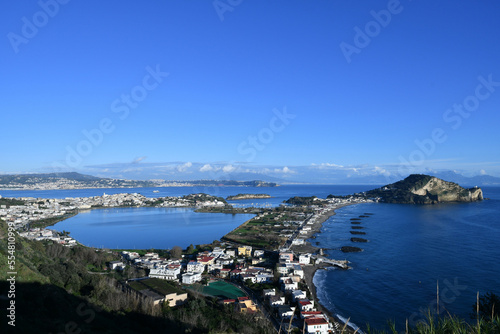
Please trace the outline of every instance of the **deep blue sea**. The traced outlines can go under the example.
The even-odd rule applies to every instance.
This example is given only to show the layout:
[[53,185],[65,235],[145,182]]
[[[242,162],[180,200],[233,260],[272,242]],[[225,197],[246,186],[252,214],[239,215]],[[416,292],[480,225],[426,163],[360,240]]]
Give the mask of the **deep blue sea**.
[[[405,318],[412,325],[423,319],[428,309],[436,310],[436,284],[439,283],[441,309],[468,319],[478,291],[482,294],[490,290],[500,295],[500,187],[483,187],[484,196],[491,200],[473,203],[434,205],[361,204],[342,208],[323,225],[322,231],[312,243],[319,242],[319,247],[327,248],[328,256],[351,261],[352,270],[323,270],[317,272],[314,279],[320,301],[331,311],[363,328],[367,322],[373,327],[383,330],[388,320],[394,320],[399,331],[404,330]],[[57,229],[66,229],[81,242],[91,246],[117,248],[169,248],[176,245],[185,247],[190,244],[209,243],[219,238],[249,218],[241,215],[207,214],[195,213],[189,209],[129,208],[125,209],[102,209],[80,214],[56,225]],[[273,188],[219,187],[193,187],[61,190],[39,191],[0,191],[3,197],[30,197],[53,198],[79,197],[128,192],[138,192],[148,197],[184,195],[199,192],[225,197],[241,193],[267,193],[274,197],[269,199],[234,201],[237,205],[275,206],[292,196],[312,196],[324,197],[331,193],[341,195],[373,189],[377,186],[287,185]],[[359,253],[342,253],[338,248],[351,245],[365,249]],[[351,235],[351,226],[361,226],[366,235]],[[351,218],[357,218],[365,213],[374,214],[361,219],[361,225],[351,224]],[[369,243],[351,243],[350,237],[362,237],[368,239]]]
[[[486,201],[471,203],[431,205],[363,204],[350,206],[339,209],[336,214],[323,224],[322,231],[313,242],[319,242],[319,247],[329,248],[327,254],[332,258],[349,260],[354,270],[323,270],[316,273],[314,280],[320,302],[333,312],[363,328],[368,321],[372,328],[387,329],[387,321],[395,321],[398,331],[404,331],[406,318],[411,326],[424,319],[429,309],[436,314],[437,283],[439,285],[440,313],[458,315],[469,320],[478,291],[481,295],[489,290],[500,296],[500,188],[483,187],[484,196],[492,199]],[[364,249],[359,253],[343,253],[338,249],[343,246],[355,246]],[[366,235],[351,235],[352,226],[361,226]],[[369,243],[352,243],[350,237],[360,237],[368,239]],[[358,218],[366,213],[374,213],[361,219],[361,224],[352,224],[351,218]]]

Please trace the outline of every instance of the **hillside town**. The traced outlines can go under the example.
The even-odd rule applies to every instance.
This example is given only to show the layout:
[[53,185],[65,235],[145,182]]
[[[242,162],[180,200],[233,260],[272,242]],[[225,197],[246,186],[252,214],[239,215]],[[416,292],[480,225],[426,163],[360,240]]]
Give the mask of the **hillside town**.
[[[119,252],[120,260],[110,262],[104,273],[121,272],[130,267],[143,271],[144,276],[128,278],[123,284],[124,290],[138,295],[156,305],[167,305],[172,308],[181,305],[190,297],[188,291],[212,295],[204,290],[215,284],[236,288],[237,295],[216,294],[220,303],[232,307],[238,312],[244,312],[267,318],[280,332],[295,329],[309,333],[338,333],[341,324],[319,305],[311,288],[315,269],[331,266],[348,269],[347,261],[338,261],[324,258],[321,250],[311,246],[306,240],[318,231],[324,221],[340,206],[369,201],[358,198],[332,198],[315,202],[321,205],[307,205],[298,210],[297,206],[283,207],[279,210],[265,209],[243,225],[253,224],[255,236],[274,233],[276,244],[269,243],[259,247],[232,241],[226,236],[215,246],[186,250],[174,255],[173,249],[164,257],[153,251],[143,252],[127,250]],[[0,218],[16,225],[20,235],[29,239],[55,242],[71,248],[80,244],[66,233],[44,228],[30,227],[31,223],[44,219],[62,217],[86,209],[139,206],[212,208],[228,206],[224,199],[204,194],[194,194],[181,197],[167,197],[151,198],[135,193],[97,196],[85,198],[48,199],[32,198],[18,198],[19,203],[8,202],[0,207]]]
[[319,258],[311,253],[296,253],[286,248],[271,252],[242,245],[224,244],[218,247],[190,255],[184,255],[179,259],[163,259],[156,253],[147,253],[141,256],[135,251],[121,251],[122,260],[109,263],[110,269],[122,270],[127,266],[134,266],[144,269],[148,272],[147,277],[132,279],[126,283],[133,289],[137,286],[137,282],[146,282],[150,279],[159,279],[179,283],[178,293],[161,294],[156,288],[148,288],[148,283],[142,284],[136,292],[152,300],[155,305],[167,302],[171,306],[181,305],[189,297],[184,291],[192,286],[209,285],[215,282],[224,281],[239,288],[245,295],[235,298],[220,298],[220,303],[234,307],[239,312],[258,313],[272,321],[279,328],[286,330],[295,328],[304,329],[306,333],[336,333],[340,325],[326,313],[320,310],[305,280],[304,267],[313,267]]

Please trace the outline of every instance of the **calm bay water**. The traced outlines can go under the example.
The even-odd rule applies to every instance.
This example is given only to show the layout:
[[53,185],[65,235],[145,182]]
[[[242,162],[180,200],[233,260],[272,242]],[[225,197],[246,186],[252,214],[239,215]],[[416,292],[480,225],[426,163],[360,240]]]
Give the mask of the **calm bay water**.
[[151,248],[164,249],[171,248],[176,245],[184,248],[190,245],[209,243],[220,238],[255,215],[247,214],[198,213],[188,208],[113,208],[86,211],[57,224],[52,227],[59,231],[70,231],[70,235],[84,245],[96,247],[130,249],[147,249]]
[[[500,258],[500,187],[483,187],[483,193],[491,200],[474,203],[435,205],[360,204],[342,208],[323,225],[322,232],[312,242],[319,242],[332,258],[349,260],[353,269],[348,271],[334,270],[318,271],[314,279],[320,301],[332,311],[362,327],[368,322],[373,327],[384,328],[388,320],[395,320],[399,331],[403,330],[406,317],[413,324],[422,319],[428,308],[436,309],[436,281],[440,287],[440,305],[450,312],[468,319],[477,293],[492,291],[500,295],[500,266],[498,262]],[[177,245],[185,247],[190,244],[209,243],[219,238],[252,216],[196,213],[189,209],[137,208],[95,210],[80,214],[56,225],[57,229],[70,231],[72,236],[84,244],[97,247],[122,248],[167,248]],[[7,197],[25,197],[58,198],[96,196],[106,194],[138,192],[148,197],[178,196],[201,192],[223,197],[240,193],[268,193],[272,199],[259,199],[231,202],[238,205],[276,206],[292,196],[312,196],[325,197],[329,194],[343,195],[372,189],[377,186],[287,185],[273,188],[219,187],[191,187],[25,191],[0,191],[0,195]],[[361,220],[361,226],[368,243],[351,243],[351,219],[368,212],[374,214]],[[362,253],[342,253],[338,248],[349,245],[364,248]]]
[[[500,296],[500,246],[500,188],[484,187],[483,191],[491,200],[473,203],[431,205],[425,206],[385,204],[365,204],[349,206],[337,210],[337,214],[324,223],[323,230],[313,241],[320,243],[320,247],[331,248],[327,253],[333,258],[350,260],[353,269],[348,271],[334,270],[318,271],[313,280],[319,291],[318,298],[331,312],[347,318],[362,328],[368,322],[372,328],[386,329],[387,320],[396,321],[398,331],[404,330],[406,318],[412,326],[424,319],[428,309],[436,311],[436,286],[439,281],[441,312],[456,314],[468,320],[478,291],[482,294],[491,291]],[[342,253],[338,248],[351,245],[365,249],[359,253]],[[365,213],[373,213],[373,215],[362,219],[360,225],[351,224],[351,218],[359,217]],[[361,226],[366,235],[351,235],[351,226]],[[368,239],[369,243],[352,243],[350,237],[360,237]]]
[[[81,212],[76,216],[56,224],[52,227],[59,231],[68,230],[71,236],[83,244],[89,246],[111,248],[129,248],[133,249],[156,248],[165,249],[177,245],[185,248],[191,244],[198,244],[209,243],[220,238],[254,216],[243,214],[231,215],[227,214],[197,213],[193,209],[181,208],[116,208],[114,209],[101,209]],[[330,194],[348,194],[373,188],[373,186],[340,186],[318,185],[295,185],[268,188],[244,187],[169,187],[147,188],[116,188],[94,189],[20,191],[0,191],[0,195],[7,197],[59,198],[100,196],[104,194],[131,193],[139,193],[147,197],[180,196],[201,192],[216,196],[225,197],[242,193],[251,193],[255,194],[266,193],[273,197],[268,199],[253,199],[229,202],[237,206],[253,206],[272,207],[277,206],[292,196],[312,196],[325,197]]]

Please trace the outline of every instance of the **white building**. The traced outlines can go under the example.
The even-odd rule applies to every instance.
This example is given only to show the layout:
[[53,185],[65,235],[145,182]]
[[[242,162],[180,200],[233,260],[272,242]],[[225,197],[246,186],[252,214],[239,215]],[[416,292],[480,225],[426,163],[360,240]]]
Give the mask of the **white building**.
[[263,289],[263,295],[266,296],[275,296],[276,294],[276,293],[275,289]]
[[296,301],[302,299],[306,299],[307,297],[307,295],[305,291],[301,290],[295,290],[293,291],[292,292],[292,297],[294,301]]
[[298,283],[293,281],[290,277],[284,277],[286,278],[282,280],[282,289],[285,291],[290,291],[297,290],[298,288]]
[[192,284],[201,281],[202,278],[201,273],[186,273],[182,275],[182,283],[185,284]]
[[148,277],[154,278],[158,278],[168,280],[177,280],[181,272],[181,271],[180,267],[168,267],[166,268],[151,269]]
[[254,250],[254,255],[252,256],[256,257],[260,257],[264,256],[264,250]]
[[314,301],[311,301],[307,299],[303,299],[298,301],[298,305],[300,308],[300,310],[301,312],[314,311]]
[[204,272],[205,268],[205,265],[201,263],[193,261],[192,261],[187,264],[187,272],[190,273],[200,273]]
[[119,261],[111,261],[110,263],[109,261],[109,266],[111,270],[117,269],[120,270],[124,268],[124,266],[123,262]]
[[269,305],[275,307],[281,306],[285,304],[285,297],[274,296],[270,296],[269,299]]
[[207,269],[208,272],[212,272],[216,270],[220,270],[224,268],[223,267],[222,263],[214,263],[212,264],[208,264]]
[[285,275],[289,273],[291,268],[284,263],[279,263],[277,266],[277,270],[281,275]]
[[304,272],[301,266],[299,265],[294,265],[293,268],[293,274],[300,277],[302,280],[304,277]]
[[265,273],[261,274],[257,274],[256,277],[256,283],[269,283],[273,281],[274,275]]
[[310,319],[306,319],[304,320],[306,325],[306,330],[308,334],[315,334],[319,333],[320,334],[324,334],[328,333],[329,325],[327,321],[325,319],[321,318],[312,318]]
[[278,306],[278,312],[279,316],[283,319],[289,319],[293,316],[295,309],[295,307],[293,307],[282,305],[284,306]]
[[306,265],[310,264],[311,258],[311,254],[307,253],[305,254],[303,254],[299,255],[299,263],[302,265]]

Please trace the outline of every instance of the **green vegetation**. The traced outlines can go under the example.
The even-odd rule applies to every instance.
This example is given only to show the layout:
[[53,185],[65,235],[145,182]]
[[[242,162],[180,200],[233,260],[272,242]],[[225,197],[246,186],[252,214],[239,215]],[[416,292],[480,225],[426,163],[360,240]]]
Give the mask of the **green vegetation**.
[[418,334],[495,334],[500,333],[500,317],[497,316],[492,319],[482,319],[474,323],[469,324],[464,320],[454,316],[448,315],[449,316],[433,317],[430,311],[425,322],[421,322],[407,329],[400,328],[397,330],[396,326],[392,323],[389,324],[389,331],[384,330],[380,331],[373,330],[367,325],[368,330],[364,331],[369,334],[382,334],[391,333],[395,334],[399,333]]
[[476,319],[480,319],[487,320],[491,321],[500,317],[500,297],[496,295],[491,292],[489,292],[484,295],[479,297],[477,303],[473,307],[474,311],[471,315],[471,318]]
[[270,250],[274,250],[280,246],[286,241],[286,237],[280,235],[287,230],[296,228],[293,222],[299,220],[303,220],[306,214],[313,212],[308,209],[292,207],[278,207],[270,209],[260,209],[259,216],[255,217],[241,225],[237,228],[223,237],[223,239],[234,242]]
[[63,215],[49,218],[46,218],[30,222],[28,226],[27,225],[27,229],[34,228],[45,228],[49,226],[53,225],[59,222],[74,216],[79,212],[75,211],[71,211]]
[[268,194],[246,194],[240,193],[240,194],[229,196],[225,199],[229,200],[233,200],[252,199],[263,199],[270,198],[272,197]]
[[140,291],[146,289],[150,289],[160,294],[167,295],[173,293],[180,294],[184,292],[176,283],[156,278],[151,278],[147,279],[134,281],[129,281],[127,284],[136,291]]
[[324,203],[325,201],[320,199],[316,196],[304,197],[295,196],[285,201],[285,203],[293,205],[301,205],[305,206],[314,205],[320,205]]
[[0,198],[0,206],[1,208],[4,204],[6,207],[6,208],[10,208],[10,206],[15,206],[24,205],[25,203],[24,201],[14,198],[2,198],[4,197]]

